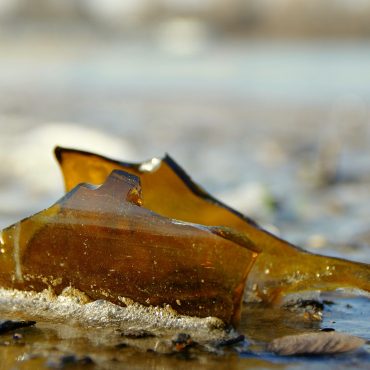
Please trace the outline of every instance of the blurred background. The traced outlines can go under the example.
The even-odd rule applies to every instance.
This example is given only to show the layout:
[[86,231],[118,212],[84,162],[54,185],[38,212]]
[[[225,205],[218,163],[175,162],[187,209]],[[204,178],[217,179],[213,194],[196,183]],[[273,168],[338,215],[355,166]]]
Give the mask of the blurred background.
[[4,227],[50,205],[63,194],[62,180],[52,156],[53,146],[61,145],[90,150],[126,161],[141,161],[168,152],[207,190],[281,236],[319,253],[343,256],[369,262],[370,218],[370,2],[365,0],[67,0],[0,0],[0,226]]

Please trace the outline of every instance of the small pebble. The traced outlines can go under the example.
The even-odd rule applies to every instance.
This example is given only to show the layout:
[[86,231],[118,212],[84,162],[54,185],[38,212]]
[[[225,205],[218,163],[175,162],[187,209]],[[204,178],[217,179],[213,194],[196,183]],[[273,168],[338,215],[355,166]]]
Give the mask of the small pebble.
[[194,343],[190,335],[185,333],[180,333],[172,339],[172,342],[175,346],[175,350],[179,352],[189,348],[190,346],[194,345]]
[[345,333],[339,333],[334,331],[328,332],[322,331],[320,332],[286,336],[275,339],[267,345],[267,350],[283,356],[292,355],[300,355],[304,354],[309,355],[323,355],[347,352],[357,349],[365,344],[365,340]]
[[19,333],[14,333],[13,335],[13,339],[17,341],[23,339],[23,335]]

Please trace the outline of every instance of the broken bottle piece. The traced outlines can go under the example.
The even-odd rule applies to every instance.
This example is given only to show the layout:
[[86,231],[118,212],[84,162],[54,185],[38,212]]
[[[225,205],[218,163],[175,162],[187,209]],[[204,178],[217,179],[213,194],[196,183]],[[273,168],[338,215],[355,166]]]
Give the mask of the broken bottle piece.
[[67,191],[82,182],[89,182],[95,184],[101,184],[113,169],[121,169],[140,177],[141,182],[144,193],[143,206],[167,217],[205,225],[223,225],[237,231],[248,238],[262,251],[248,276],[247,289],[248,297],[267,302],[274,302],[279,301],[281,297],[287,294],[312,290],[333,290],[339,288],[357,288],[370,292],[370,265],[348,261],[309,253],[279,238],[264,230],[254,221],[217,200],[192,181],[182,168],[170,157],[166,156],[161,160],[155,158],[147,162],[135,164],[117,161],[92,153],[72,149],[56,148],[56,155],[62,170]]
[[239,318],[244,286],[250,269],[258,254],[256,249],[247,237],[224,227],[208,227],[167,218],[141,206],[145,197],[145,191],[142,196],[138,177],[116,169],[105,178],[101,186],[79,184],[52,206],[3,230],[1,235],[0,272],[0,284],[3,288],[40,291],[51,287],[58,295],[67,287],[71,286],[85,293],[92,299],[105,299],[122,306],[126,297],[142,304],[157,306],[169,305],[179,313],[199,317],[215,316],[227,323],[236,324]]

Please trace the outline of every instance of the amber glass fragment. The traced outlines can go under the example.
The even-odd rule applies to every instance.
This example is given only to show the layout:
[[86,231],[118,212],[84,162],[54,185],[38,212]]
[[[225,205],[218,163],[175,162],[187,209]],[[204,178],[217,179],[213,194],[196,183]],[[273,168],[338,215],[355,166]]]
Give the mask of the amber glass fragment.
[[247,275],[257,255],[249,240],[225,228],[207,227],[169,219],[142,207],[141,191],[138,178],[123,171],[114,171],[99,188],[83,184],[77,186],[53,206],[1,231],[0,282],[1,287],[40,291],[50,286],[58,293],[69,286],[79,289],[93,299],[105,299],[121,305],[120,297],[130,298],[142,304],[155,306],[169,304],[179,313],[201,317],[216,316],[228,323],[236,323],[239,317],[241,301]]
[[[140,177],[142,186],[144,192],[143,205],[164,216],[205,225],[223,225],[237,230],[248,238],[262,250],[248,277],[248,290],[260,299],[267,302],[275,301],[285,294],[308,290],[332,290],[340,287],[359,288],[370,292],[370,265],[352,262],[341,259],[322,256],[309,253],[273,235],[259,227],[254,221],[216,200],[193,182],[189,176],[168,155],[156,164],[154,161],[140,164],[133,164],[116,161],[91,153],[70,149],[56,148],[56,155],[61,166],[67,190],[84,181],[99,185],[113,169],[122,169]],[[157,165],[150,168],[151,162]]]

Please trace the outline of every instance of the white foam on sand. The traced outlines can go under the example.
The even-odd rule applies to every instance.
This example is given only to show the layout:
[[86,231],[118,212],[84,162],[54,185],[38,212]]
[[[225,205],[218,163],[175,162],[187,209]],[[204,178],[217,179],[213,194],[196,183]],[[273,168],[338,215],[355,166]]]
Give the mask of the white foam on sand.
[[73,324],[98,327],[126,327],[149,330],[164,329],[207,331],[224,331],[224,324],[220,319],[213,317],[202,318],[180,315],[169,306],[162,307],[144,306],[136,303],[129,299],[121,298],[126,307],[119,306],[105,300],[90,301],[82,292],[72,288],[67,288],[59,295],[55,295],[50,289],[39,292],[12,290],[0,288],[0,306],[2,311],[26,314],[30,318]]

